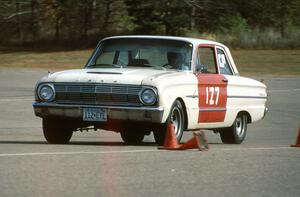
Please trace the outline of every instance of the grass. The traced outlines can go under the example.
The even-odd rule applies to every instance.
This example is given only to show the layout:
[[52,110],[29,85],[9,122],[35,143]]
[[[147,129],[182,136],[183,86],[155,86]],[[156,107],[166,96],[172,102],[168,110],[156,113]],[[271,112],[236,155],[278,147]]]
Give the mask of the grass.
[[300,75],[300,49],[296,50],[232,50],[232,55],[235,62],[237,66],[239,71],[242,75],[245,74],[271,75]]
[[[239,71],[241,75],[300,75],[300,49],[296,50],[248,50],[242,49],[240,50],[232,50],[232,54]],[[84,66],[92,52],[92,48],[88,50],[65,51],[51,52],[40,52],[24,51],[16,52],[12,51],[0,52],[0,67],[9,68],[21,68],[32,69],[36,68],[45,69],[52,71],[76,68],[81,68]]]
[[0,52],[0,67],[22,68],[26,68],[30,69],[33,68],[37,68],[55,70],[69,69],[78,68],[82,68],[86,63],[89,57],[92,53],[91,49],[87,50],[69,51],[47,52],[26,51],[14,52]]

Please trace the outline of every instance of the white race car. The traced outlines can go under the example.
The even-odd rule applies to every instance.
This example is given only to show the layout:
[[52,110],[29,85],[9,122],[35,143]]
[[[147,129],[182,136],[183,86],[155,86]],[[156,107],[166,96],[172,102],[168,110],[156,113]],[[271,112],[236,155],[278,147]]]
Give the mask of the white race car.
[[209,129],[220,133],[223,143],[229,143],[240,144],[246,137],[247,124],[262,119],[267,112],[266,103],[267,99],[266,86],[261,82],[240,76],[228,48],[220,43],[211,41],[191,38],[159,36],[116,36],[101,40],[83,69],[69,70],[50,74],[38,81],[35,90],[35,101],[33,105],[36,116],[42,117],[44,136],[49,143],[68,143],[74,131],[89,129],[102,129],[120,132],[121,136],[125,143],[132,144],[141,143],[144,137],[152,132],[157,144],[163,144],[168,123],[173,123],[178,141],[180,141],[184,131],[203,129]]

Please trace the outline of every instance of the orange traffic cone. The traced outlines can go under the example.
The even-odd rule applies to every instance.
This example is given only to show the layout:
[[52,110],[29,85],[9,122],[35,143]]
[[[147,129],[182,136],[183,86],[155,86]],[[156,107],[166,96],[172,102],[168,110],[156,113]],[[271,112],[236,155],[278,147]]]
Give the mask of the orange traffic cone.
[[201,151],[208,150],[209,147],[208,144],[207,140],[203,131],[200,130],[193,133],[194,135],[194,137],[189,140],[185,143],[181,145],[179,149],[182,150],[192,149],[196,149],[196,148],[200,150]]
[[176,150],[178,150],[179,146],[175,133],[175,128],[173,124],[171,123],[170,122],[167,126],[166,136],[165,138],[164,145],[163,147],[159,147],[159,149]]
[[297,140],[295,145],[291,145],[291,147],[300,147],[300,126],[298,129],[298,135]]

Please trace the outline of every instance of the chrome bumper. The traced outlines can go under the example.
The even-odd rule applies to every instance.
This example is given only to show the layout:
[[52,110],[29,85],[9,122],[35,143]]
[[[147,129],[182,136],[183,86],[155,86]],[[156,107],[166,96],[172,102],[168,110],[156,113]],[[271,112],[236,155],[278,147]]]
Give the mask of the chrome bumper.
[[36,116],[42,117],[51,116],[57,116],[69,118],[78,118],[82,119],[83,115],[83,108],[102,108],[107,110],[108,119],[124,120],[139,121],[147,122],[162,123],[164,109],[161,107],[144,107],[110,106],[106,106],[84,105],[76,105],[60,104],[54,103],[38,102],[34,102],[33,105],[34,111]]

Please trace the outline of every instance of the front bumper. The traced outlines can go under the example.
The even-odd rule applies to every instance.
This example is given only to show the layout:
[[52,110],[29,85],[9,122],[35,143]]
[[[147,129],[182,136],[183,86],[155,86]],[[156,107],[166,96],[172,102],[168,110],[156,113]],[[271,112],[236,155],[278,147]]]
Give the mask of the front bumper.
[[34,102],[33,105],[35,115],[40,117],[55,116],[69,118],[73,118],[82,119],[83,115],[83,108],[102,108],[107,110],[108,119],[124,120],[137,121],[145,122],[162,123],[163,121],[163,115],[164,111],[162,107],[138,107],[116,106],[106,106],[84,105],[62,104],[42,102]]

